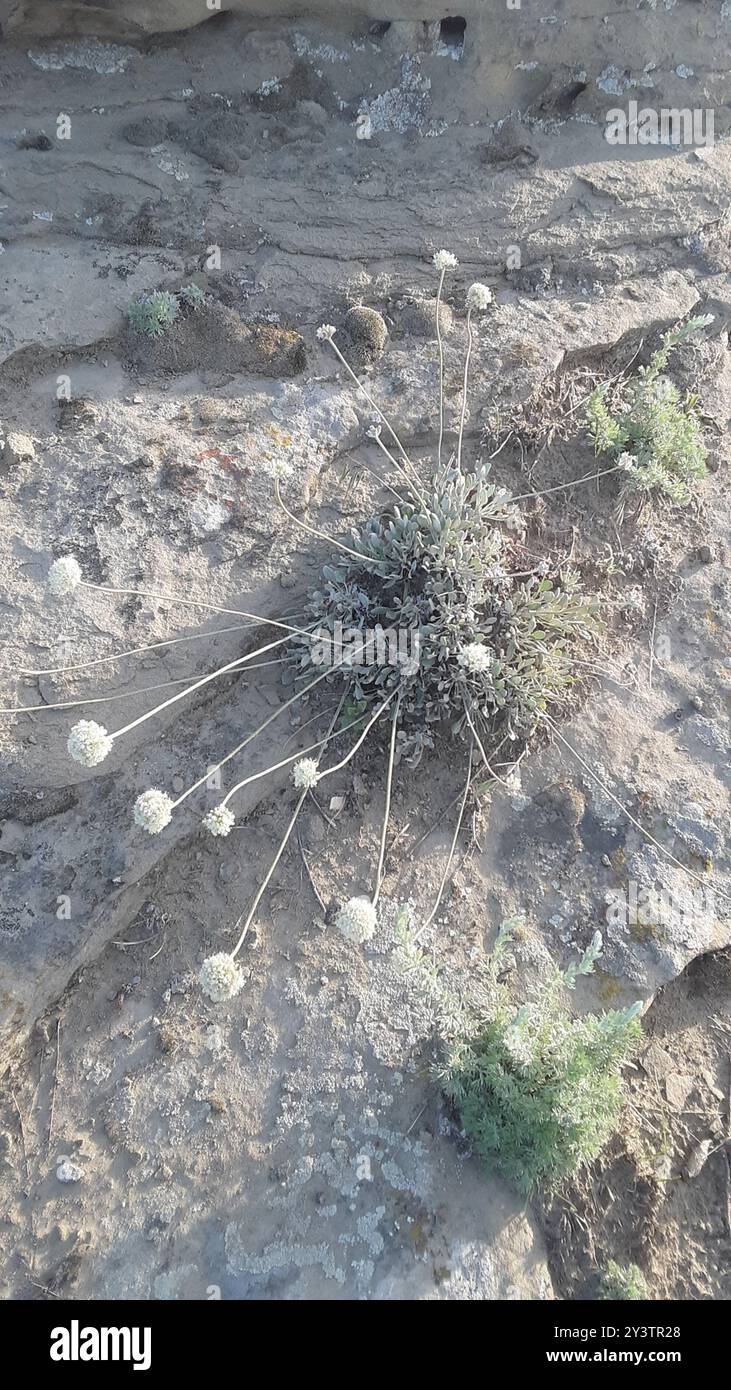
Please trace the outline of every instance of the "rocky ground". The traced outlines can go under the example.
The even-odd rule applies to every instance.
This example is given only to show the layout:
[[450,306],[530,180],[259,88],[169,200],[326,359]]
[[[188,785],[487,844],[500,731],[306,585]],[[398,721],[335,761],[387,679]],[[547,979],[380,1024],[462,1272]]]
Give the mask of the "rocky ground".
[[[731,1060],[729,789],[728,423],[731,418],[729,149],[609,148],[597,123],[604,89],[582,89],[580,111],[537,111],[501,125],[475,114],[451,52],[406,61],[377,36],[228,18],[136,48],[85,39],[66,48],[16,45],[2,53],[0,276],[7,308],[0,323],[2,636],[0,1022],[5,1080],[0,1112],[0,1288],[5,1297],[276,1298],[533,1298],[594,1296],[597,1271],[608,1257],[640,1263],[657,1298],[728,1298],[731,1286],[728,1146]],[[130,733],[98,770],[71,763],[64,747],[75,699],[100,701],[80,713],[115,728],[264,640],[239,612],[297,618],[329,548],[291,523],[274,502],[275,465],[288,465],[287,504],[315,532],[338,535],[386,499],[380,453],[365,435],[372,413],[314,332],[362,302],[384,314],[389,338],[365,363],[369,384],[425,468],[436,443],[437,346],[421,301],[434,295],[433,251],[445,245],[460,258],[446,295],[448,429],[457,422],[465,341],[464,288],[478,277],[496,298],[477,335],[466,449],[470,461],[493,453],[496,478],[522,496],[592,472],[579,404],[593,383],[645,359],[661,330],[689,311],[714,313],[711,329],[676,356],[675,379],[700,394],[712,470],[692,508],[617,515],[614,478],[525,502],[524,565],[569,556],[601,598],[607,632],[561,743],[536,747],[522,765],[521,787],[494,792],[468,821],[445,902],[426,939],[437,971],[459,990],[509,915],[526,916],[514,967],[516,991],[604,931],[605,953],[581,1008],[643,1000],[645,1032],[619,1139],[568,1193],[528,1208],[475,1165],[430,1078],[434,1023],[417,980],[404,973],[394,944],[393,903],[428,912],[446,860],[464,769],[448,748],[397,774],[379,934],[361,951],[331,928],[331,903],[368,889],[379,845],[384,751],[371,745],[310,805],[245,947],[246,989],[228,1006],[207,1005],[194,979],[202,957],[230,945],[292,811],[286,772],[247,787],[229,840],[206,838],[199,820],[221,791],[203,787],[159,837],[133,826],[130,805],[145,786],[186,787],[283,699],[276,665],[221,678]],[[713,910],[676,929],[623,926],[607,915],[608,896],[632,883],[688,892],[692,881],[627,820],[606,789],[715,895]],[[208,303],[145,352],[127,328],[124,311],[138,292],[197,282]],[[53,600],[43,583],[51,559],[75,554],[89,580],[120,591]],[[305,744],[314,705],[257,740],[254,770]],[[187,640],[105,664],[105,657],[181,637]],[[373,138],[356,140],[355,115],[368,108]]]

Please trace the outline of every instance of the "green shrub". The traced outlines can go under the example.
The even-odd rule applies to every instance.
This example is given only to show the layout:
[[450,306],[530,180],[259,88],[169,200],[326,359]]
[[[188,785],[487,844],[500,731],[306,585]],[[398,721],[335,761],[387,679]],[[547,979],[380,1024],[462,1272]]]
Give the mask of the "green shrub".
[[174,295],[166,291],[160,291],[155,293],[141,296],[130,304],[127,314],[131,328],[136,333],[151,337],[159,337],[171,326],[177,317],[179,310],[178,301]]
[[589,435],[597,453],[606,453],[614,457],[624,474],[619,507],[634,493],[644,497],[654,492],[665,495],[678,505],[687,505],[692,498],[696,485],[706,474],[706,452],[696,408],[698,397],[683,393],[663,374],[673,351],[680,342],[712,321],[711,315],[694,318],[664,334],[659,348],[629,384],[624,406],[615,414],[606,403],[607,384],[598,387],[589,398],[586,412]]
[[633,1264],[623,1266],[610,1259],[601,1277],[599,1297],[604,1300],[619,1301],[640,1301],[649,1299],[649,1288],[645,1277],[639,1267]]
[[590,973],[601,950],[601,936],[598,931],[580,963],[554,975],[531,1000],[516,1011],[505,987],[496,987],[490,1008],[459,1031],[447,1044],[438,1075],[446,1094],[457,1106],[463,1127],[480,1159],[527,1195],[539,1184],[551,1187],[597,1155],[615,1129],[622,1102],[620,1073],[640,1034],[639,1004],[625,1010],[573,1018],[566,1007],[565,991],[572,988],[578,975]]
[[179,290],[178,295],[179,300],[189,309],[193,311],[202,308],[205,303],[206,297],[204,292],[197,283],[192,282],[185,285]]
[[[489,481],[489,464],[471,473],[455,473],[426,485],[423,500],[394,505],[353,530],[351,544],[355,554],[323,568],[320,587],[311,597],[308,614],[328,651],[338,623],[348,632],[366,630],[407,631],[418,657],[411,668],[397,661],[385,666],[366,645],[349,667],[334,674],[349,679],[351,697],[364,708],[383,700],[392,688],[403,687],[398,744],[399,756],[417,762],[425,747],[433,746],[437,728],[470,742],[474,730],[487,748],[507,737],[513,744],[530,736],[546,707],[560,708],[575,683],[577,650],[597,632],[596,602],[581,594],[578,576],[568,569],[552,578],[511,576],[509,559],[512,512],[509,495]],[[303,646],[301,673],[310,676],[322,655],[309,640]]]

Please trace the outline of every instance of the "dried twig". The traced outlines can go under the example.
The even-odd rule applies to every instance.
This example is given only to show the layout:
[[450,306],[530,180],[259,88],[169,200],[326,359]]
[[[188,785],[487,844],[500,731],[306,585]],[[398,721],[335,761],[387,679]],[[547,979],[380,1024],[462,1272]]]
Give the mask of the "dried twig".
[[55,1113],[55,1106],[58,1083],[60,1044],[61,1016],[59,1015],[57,1019],[54,1075],[51,1096],[47,1146],[47,1158],[50,1158],[51,1147],[52,1143]]
[[297,840],[301,858],[306,872],[309,883],[316,898],[323,912],[327,911],[327,906],[320,893],[314,881],[308,859],[302,843],[301,834],[298,826],[297,833]]
[[31,1180],[30,1163],[24,1123],[22,1113],[14,1091],[11,1089],[10,1094],[18,1117],[22,1148],[26,1171],[26,1176],[28,1185],[30,1188]]
[[658,600],[656,595],[654,606],[652,629],[650,641],[650,653],[649,674],[648,681],[650,690],[652,690],[654,660],[655,652],[655,637],[657,614]]

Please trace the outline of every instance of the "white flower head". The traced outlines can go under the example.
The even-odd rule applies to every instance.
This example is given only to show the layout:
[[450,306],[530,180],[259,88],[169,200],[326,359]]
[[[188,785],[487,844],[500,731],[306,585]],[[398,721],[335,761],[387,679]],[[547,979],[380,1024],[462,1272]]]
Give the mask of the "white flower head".
[[480,673],[488,670],[492,664],[492,657],[488,648],[480,642],[472,642],[461,648],[457,658],[459,665],[472,674]]
[[617,461],[617,465],[621,470],[629,472],[635,470],[637,466],[637,459],[630,451],[624,451],[619,457]]
[[480,311],[486,310],[492,301],[493,296],[489,288],[485,285],[475,281],[468,289],[466,299],[467,310]]
[[438,271],[444,271],[456,268],[458,264],[457,257],[452,253],[443,249],[434,253],[433,260],[433,264]]
[[276,479],[284,480],[292,475],[293,471],[292,464],[283,459],[277,459],[273,465],[273,474]]
[[156,788],[151,788],[139,795],[134,805],[133,813],[135,823],[146,830],[151,834],[157,834],[171,822],[173,801],[165,792]]
[[72,556],[66,556],[54,561],[50,567],[48,574],[48,584],[53,595],[64,596],[74,591],[82,579],[82,572],[77,560]]
[[367,436],[375,440],[379,439],[381,435],[381,424],[377,422],[373,422],[368,427],[366,431]]
[[375,908],[368,898],[362,896],[351,898],[341,907],[335,921],[335,925],[345,938],[355,944],[362,944],[373,936],[377,921],[377,913]]
[[113,746],[113,739],[108,734],[106,728],[94,721],[80,720],[72,728],[67,741],[68,752],[74,760],[87,766],[95,766],[107,757]]
[[200,969],[198,978],[201,989],[214,1003],[222,1003],[236,996],[244,985],[243,973],[229,953],[221,952],[209,956],[203,963]]
[[203,825],[213,836],[224,837],[229,834],[235,823],[235,814],[222,804],[211,809],[203,819]]
[[329,341],[334,337],[336,330],[335,326],[331,324],[323,324],[317,329],[316,334],[317,338],[321,341]]
[[293,769],[293,778],[295,787],[302,789],[315,787],[318,779],[318,770],[316,760],[309,758],[303,758],[296,763]]

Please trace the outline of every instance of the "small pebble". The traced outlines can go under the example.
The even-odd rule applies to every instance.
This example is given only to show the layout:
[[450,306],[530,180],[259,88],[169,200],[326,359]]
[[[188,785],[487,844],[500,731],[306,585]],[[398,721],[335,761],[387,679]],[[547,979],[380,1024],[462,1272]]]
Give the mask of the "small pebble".
[[72,1162],[67,1156],[60,1156],[56,1172],[57,1179],[62,1182],[79,1182],[83,1176],[83,1173],[80,1167]]

